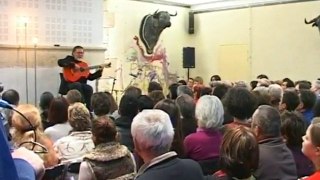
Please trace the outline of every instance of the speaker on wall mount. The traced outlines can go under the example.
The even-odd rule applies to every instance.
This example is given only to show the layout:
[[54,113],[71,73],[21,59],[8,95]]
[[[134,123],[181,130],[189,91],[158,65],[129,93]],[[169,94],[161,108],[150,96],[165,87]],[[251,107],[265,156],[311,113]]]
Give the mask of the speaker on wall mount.
[[194,13],[193,12],[189,12],[188,31],[189,34],[194,34]]
[[195,68],[195,48],[193,47],[184,47],[183,50],[183,68]]

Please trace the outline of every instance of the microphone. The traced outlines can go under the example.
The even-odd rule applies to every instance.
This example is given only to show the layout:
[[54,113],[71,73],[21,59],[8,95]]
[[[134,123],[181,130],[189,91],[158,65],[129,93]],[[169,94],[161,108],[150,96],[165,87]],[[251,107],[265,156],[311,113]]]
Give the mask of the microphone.
[[0,107],[7,109],[13,109],[13,108],[7,101],[0,99]]
[[138,76],[138,74],[136,74],[130,73],[129,75],[135,78],[139,77]]

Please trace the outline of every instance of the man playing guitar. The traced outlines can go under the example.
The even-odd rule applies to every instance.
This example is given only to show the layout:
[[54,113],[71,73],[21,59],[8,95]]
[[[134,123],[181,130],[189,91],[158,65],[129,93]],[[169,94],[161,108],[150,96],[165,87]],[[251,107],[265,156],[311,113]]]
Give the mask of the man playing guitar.
[[72,51],[72,56],[67,56],[66,58],[58,60],[58,65],[63,68],[63,72],[64,78],[67,84],[68,90],[75,89],[76,89],[81,92],[82,95],[87,107],[90,111],[90,103],[91,97],[93,93],[93,88],[89,85],[87,84],[87,80],[91,80],[91,81],[101,77],[102,76],[103,68],[98,66],[98,70],[94,73],[90,73],[89,70],[87,63],[86,64],[83,60],[84,54],[84,48],[80,46],[75,46]]

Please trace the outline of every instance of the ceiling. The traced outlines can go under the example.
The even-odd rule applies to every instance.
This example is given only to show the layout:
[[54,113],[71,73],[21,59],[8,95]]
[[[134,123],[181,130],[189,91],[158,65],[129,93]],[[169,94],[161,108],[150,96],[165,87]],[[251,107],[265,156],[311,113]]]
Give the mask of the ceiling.
[[304,2],[313,1],[317,1],[315,0],[135,0],[137,1],[141,1],[160,4],[165,4],[175,6],[189,7],[192,12],[197,13],[215,11],[233,9],[235,9],[253,7],[282,4],[291,3]]

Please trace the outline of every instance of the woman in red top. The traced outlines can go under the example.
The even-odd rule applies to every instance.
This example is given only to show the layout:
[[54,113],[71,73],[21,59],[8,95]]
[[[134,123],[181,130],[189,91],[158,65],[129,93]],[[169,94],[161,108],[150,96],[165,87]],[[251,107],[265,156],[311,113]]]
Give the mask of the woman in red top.
[[305,136],[303,136],[302,151],[305,155],[307,157],[313,162],[316,171],[312,175],[304,179],[311,180],[319,180],[320,178],[320,123],[318,122],[310,125],[307,130]]

